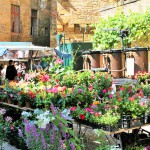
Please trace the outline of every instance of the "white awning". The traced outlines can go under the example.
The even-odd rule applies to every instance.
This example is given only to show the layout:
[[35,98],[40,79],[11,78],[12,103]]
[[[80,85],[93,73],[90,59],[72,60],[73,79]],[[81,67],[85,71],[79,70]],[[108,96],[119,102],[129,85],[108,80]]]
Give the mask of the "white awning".
[[24,51],[28,50],[37,51],[41,50],[39,51],[45,51],[50,50],[51,51],[55,48],[47,47],[38,46],[30,45],[23,45],[25,46],[19,45],[11,45],[13,46],[9,45],[8,46],[6,45],[2,46],[0,46],[0,48],[4,48],[8,50],[15,50]]

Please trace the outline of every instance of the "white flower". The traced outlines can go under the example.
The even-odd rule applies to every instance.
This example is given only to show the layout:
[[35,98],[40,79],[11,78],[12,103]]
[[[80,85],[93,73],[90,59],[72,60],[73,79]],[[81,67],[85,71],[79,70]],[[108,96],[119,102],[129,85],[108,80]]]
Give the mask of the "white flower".
[[29,117],[33,115],[29,112],[24,111],[20,114],[24,117]]
[[61,116],[65,119],[68,120],[72,120],[72,117],[70,115],[70,109],[65,109],[61,112]]

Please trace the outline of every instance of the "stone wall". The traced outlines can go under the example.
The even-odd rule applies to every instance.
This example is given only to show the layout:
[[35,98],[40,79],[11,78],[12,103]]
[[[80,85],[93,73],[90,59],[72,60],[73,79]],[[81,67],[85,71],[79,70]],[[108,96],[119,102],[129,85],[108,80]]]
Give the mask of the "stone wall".
[[[82,42],[83,40],[83,32],[85,32],[85,34],[84,39],[84,41],[89,41],[90,37],[89,39],[90,33],[91,33],[89,28],[85,31],[86,24],[91,24],[97,22],[98,19],[100,15],[99,10],[102,5],[103,4],[99,1],[101,0],[63,0],[57,0],[57,9],[58,13],[57,22],[57,32],[60,33],[65,33],[66,37],[66,42]],[[83,26],[82,31],[80,31],[80,25],[82,28]],[[88,29],[88,33],[87,31]]]
[[[82,42],[83,40],[83,33],[85,29],[86,24],[90,24],[97,23],[99,17],[106,17],[114,15],[117,11],[119,9],[120,9],[127,13],[131,10],[131,11],[142,12],[146,11],[147,8],[150,7],[150,0],[57,0],[57,4],[57,5],[54,6],[53,10],[57,10],[57,18],[56,16],[57,24],[57,34],[64,33],[65,33],[66,39],[66,43],[69,42]],[[84,41],[90,41],[90,36],[93,32],[86,32],[84,36]],[[83,27],[81,33],[79,26],[77,25],[81,25]],[[147,44],[142,46],[144,46],[149,45],[150,41],[150,39],[148,39]],[[150,55],[149,57],[149,63],[150,61]],[[55,0],[51,0],[55,2],[56,2]],[[150,66],[149,69],[150,71]]]
[[[57,1],[57,5],[53,6],[58,8],[53,8],[53,10],[57,10],[57,18],[56,16],[57,24],[57,32],[58,34],[63,33],[65,33],[66,37],[66,42],[73,42],[77,41],[78,42],[82,42],[83,40],[83,33],[85,29],[86,24],[92,24],[98,22],[98,18],[101,17],[106,17],[112,15],[114,15],[118,9],[123,9],[127,14],[129,10],[142,12],[140,11],[145,11],[148,6],[150,6],[149,0],[57,0]],[[85,33],[84,40],[86,41],[90,41],[90,36],[92,32],[90,32],[89,31]],[[82,31],[79,30],[81,29],[77,26],[81,24],[82,30]],[[51,0],[55,2],[56,2],[55,0]]]
[[[41,0],[0,0],[0,21],[1,19],[0,26],[0,41],[15,41],[19,42],[20,41],[24,41],[28,42],[28,41],[32,42],[37,45],[50,46],[50,38],[49,33],[50,27],[49,28],[50,22],[49,16],[50,6],[50,1],[47,2],[47,7],[43,10],[41,9],[39,5]],[[20,33],[12,33],[11,30],[11,4],[15,5],[20,6]],[[39,10],[38,11],[38,35],[36,36],[31,36],[31,9]],[[48,33],[48,34],[45,34],[45,28]]]

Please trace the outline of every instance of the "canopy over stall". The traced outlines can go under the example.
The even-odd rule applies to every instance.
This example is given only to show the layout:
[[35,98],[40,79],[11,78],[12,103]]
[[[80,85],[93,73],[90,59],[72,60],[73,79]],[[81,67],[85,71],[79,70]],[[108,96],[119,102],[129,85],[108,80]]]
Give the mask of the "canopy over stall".
[[0,42],[0,61],[7,61],[11,59],[15,61],[28,61],[28,59],[31,59],[31,70],[32,68],[32,59],[36,57],[40,57],[49,56],[52,54],[53,48],[40,46],[36,46],[31,43],[33,42]]

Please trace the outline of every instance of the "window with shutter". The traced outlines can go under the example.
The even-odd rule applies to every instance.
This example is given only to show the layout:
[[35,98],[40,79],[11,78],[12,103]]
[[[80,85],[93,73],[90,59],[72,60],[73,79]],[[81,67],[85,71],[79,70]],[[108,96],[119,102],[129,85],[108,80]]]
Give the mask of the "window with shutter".
[[17,33],[21,32],[20,31],[20,7],[15,5],[11,5],[11,31]]
[[31,13],[31,35],[36,36],[38,35],[38,21],[37,14],[37,10],[33,10],[32,8]]

